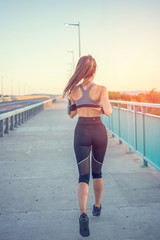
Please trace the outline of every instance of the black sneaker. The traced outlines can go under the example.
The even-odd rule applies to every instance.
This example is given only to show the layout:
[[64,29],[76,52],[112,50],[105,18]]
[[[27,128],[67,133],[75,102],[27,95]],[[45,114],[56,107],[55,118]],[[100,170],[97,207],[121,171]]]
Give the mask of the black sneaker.
[[100,207],[95,207],[97,206],[93,205],[93,212],[92,210],[93,216],[100,216],[101,212],[101,204]]
[[85,213],[81,214],[81,215],[79,219],[79,223],[80,233],[83,237],[86,237],[90,235],[89,226],[89,219],[86,213]]

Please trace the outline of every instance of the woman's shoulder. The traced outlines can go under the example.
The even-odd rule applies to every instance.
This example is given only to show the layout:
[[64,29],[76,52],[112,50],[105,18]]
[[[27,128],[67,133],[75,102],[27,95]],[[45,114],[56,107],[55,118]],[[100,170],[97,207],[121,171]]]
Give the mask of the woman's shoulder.
[[76,85],[72,90],[71,94],[75,94],[79,89],[79,85]]
[[99,90],[103,91],[106,91],[107,90],[106,86],[102,85],[95,84],[95,88],[96,86]]
[[71,94],[71,95],[74,99],[77,95],[77,94],[80,90],[79,85],[77,85],[72,89]]

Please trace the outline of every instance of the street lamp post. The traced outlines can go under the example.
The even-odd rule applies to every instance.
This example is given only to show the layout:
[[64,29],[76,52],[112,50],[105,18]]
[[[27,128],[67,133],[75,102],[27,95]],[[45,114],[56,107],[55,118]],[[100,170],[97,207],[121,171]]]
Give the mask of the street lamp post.
[[11,96],[13,96],[13,79],[11,79]]
[[66,52],[72,54],[72,62],[73,72],[73,74],[75,69],[74,60],[74,51],[68,51]]
[[20,82],[18,80],[18,94],[20,97]]
[[81,47],[80,34],[80,24],[79,20],[77,24],[75,24],[65,23],[65,26],[74,26],[78,27],[78,35],[79,49],[79,59],[81,56]]
[[4,77],[2,75],[1,77],[1,94],[3,97],[3,81]]
[[68,63],[66,64],[70,66],[69,75],[69,79],[72,75],[72,63]]

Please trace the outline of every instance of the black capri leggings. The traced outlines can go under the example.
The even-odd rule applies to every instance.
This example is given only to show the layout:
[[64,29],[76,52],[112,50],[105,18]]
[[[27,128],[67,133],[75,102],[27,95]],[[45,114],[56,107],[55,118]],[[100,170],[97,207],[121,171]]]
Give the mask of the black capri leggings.
[[95,178],[102,178],[102,174],[101,170],[105,154],[107,148],[108,138],[106,129],[102,122],[100,117],[90,118],[92,117],[79,117],[75,130],[74,137],[74,147],[79,173],[79,182],[84,182],[88,184],[89,184],[90,172],[90,151],[92,160],[91,162],[92,168],[92,177]]

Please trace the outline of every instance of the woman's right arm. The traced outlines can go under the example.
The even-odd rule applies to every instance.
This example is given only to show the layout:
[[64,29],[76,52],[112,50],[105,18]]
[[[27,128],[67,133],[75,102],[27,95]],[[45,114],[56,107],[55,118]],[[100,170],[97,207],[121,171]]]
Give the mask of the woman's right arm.
[[100,100],[102,104],[104,112],[105,115],[110,116],[112,113],[112,108],[110,102],[109,104],[108,93],[107,88],[103,86],[102,89],[101,96]]
[[75,103],[71,95],[70,98],[68,101],[68,114],[70,117],[71,118],[72,118],[77,115],[77,111]]

